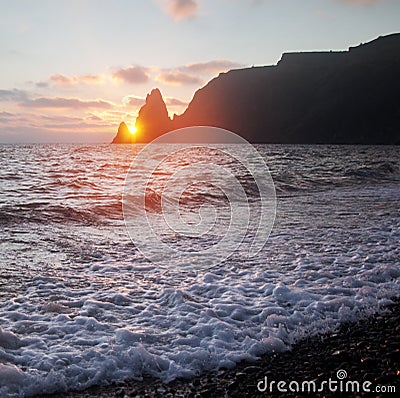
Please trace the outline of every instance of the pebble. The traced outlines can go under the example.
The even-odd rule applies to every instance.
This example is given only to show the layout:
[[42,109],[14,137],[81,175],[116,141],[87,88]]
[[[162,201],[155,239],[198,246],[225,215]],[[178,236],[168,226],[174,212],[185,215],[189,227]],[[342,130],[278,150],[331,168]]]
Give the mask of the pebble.
[[[208,398],[238,397],[248,398],[260,395],[256,389],[257,382],[267,376],[271,380],[312,380],[321,381],[336,377],[336,372],[340,369],[347,370],[348,380],[361,381],[366,380],[383,385],[394,385],[399,392],[400,384],[398,375],[400,354],[400,300],[394,299],[395,304],[390,307],[391,311],[379,316],[374,316],[358,323],[344,325],[337,333],[307,339],[298,343],[289,351],[276,355],[262,357],[255,365],[243,362],[238,364],[236,368],[217,373],[207,373],[191,380],[176,380],[167,385],[158,380],[148,378],[143,381],[128,381],[122,386],[95,387],[84,392],[69,393],[61,398],[116,398],[121,390],[129,397],[154,398],[163,397]],[[322,398],[335,396],[324,391],[313,396]],[[273,395],[281,398],[287,396],[283,393]],[[368,396],[359,392],[358,397]]]

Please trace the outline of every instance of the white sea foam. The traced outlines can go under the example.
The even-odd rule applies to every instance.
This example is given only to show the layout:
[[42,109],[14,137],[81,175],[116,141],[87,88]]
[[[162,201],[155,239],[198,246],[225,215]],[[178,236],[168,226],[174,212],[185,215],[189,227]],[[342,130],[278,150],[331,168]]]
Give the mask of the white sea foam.
[[[191,377],[206,370],[232,367],[240,360],[256,360],[260,355],[287,350],[298,340],[310,335],[335,330],[343,321],[354,320],[378,311],[390,302],[390,297],[399,296],[400,218],[398,207],[399,188],[397,182],[391,181],[381,185],[332,186],[322,191],[305,190],[293,195],[287,192],[279,197],[276,224],[267,244],[257,258],[244,262],[239,252],[226,262],[209,270],[182,272],[178,264],[171,264],[171,269],[162,271],[145,260],[131,245],[122,224],[117,221],[99,225],[57,225],[35,226],[19,223],[5,232],[11,243],[6,243],[2,252],[18,273],[33,256],[38,262],[33,264],[35,276],[14,297],[1,301],[0,310],[0,397],[24,397],[71,390],[81,390],[93,385],[150,375],[169,381],[177,377]],[[44,255],[51,256],[44,267],[40,261]],[[52,256],[58,249],[61,254]]]
[[[398,255],[398,247],[391,246],[390,254],[386,243],[369,248],[349,245],[349,251],[331,256],[337,242],[324,240],[324,247],[320,250],[329,254],[310,253],[306,256],[300,255],[290,264],[272,262],[253,266],[242,267],[233,261],[228,265],[199,274],[163,273],[154,268],[135,268],[135,259],[129,262],[99,262],[94,266],[83,266],[80,271],[88,282],[86,287],[72,288],[68,283],[70,270],[57,268],[53,277],[38,276],[32,281],[26,293],[5,303],[0,310],[0,319],[3,326],[0,330],[0,391],[3,396],[24,396],[86,388],[95,384],[150,374],[168,381],[178,377],[190,377],[208,369],[231,367],[240,360],[254,360],[262,354],[287,350],[296,341],[308,335],[333,330],[343,321],[352,320],[374,312],[389,302],[389,297],[399,293],[398,279],[400,275],[398,265],[385,259]],[[273,236],[274,245],[290,251],[286,236]],[[395,231],[390,236],[381,234],[381,239],[395,239]]]

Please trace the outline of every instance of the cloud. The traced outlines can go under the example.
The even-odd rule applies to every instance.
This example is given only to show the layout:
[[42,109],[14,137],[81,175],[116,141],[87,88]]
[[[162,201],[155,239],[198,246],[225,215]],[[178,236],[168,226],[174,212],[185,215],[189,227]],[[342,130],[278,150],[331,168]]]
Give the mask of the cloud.
[[101,75],[87,74],[85,75],[83,75],[79,76],[79,80],[84,83],[89,84],[98,84],[102,82],[103,80],[102,76]]
[[212,60],[207,62],[193,63],[188,64],[180,68],[181,70],[185,70],[189,72],[199,73],[204,74],[214,74],[227,71],[231,69],[243,67],[246,65],[232,61],[223,59],[218,59],[216,60]]
[[0,101],[5,102],[17,102],[24,101],[28,99],[28,95],[25,91],[17,89],[13,89],[9,90],[0,89]]
[[168,85],[182,86],[183,85],[194,85],[203,84],[203,80],[197,76],[177,70],[172,70],[170,71],[165,71],[160,73],[156,78],[157,81]]
[[96,115],[92,114],[90,114],[87,118],[88,120],[95,121],[102,121],[104,120],[100,117]]
[[67,76],[62,74],[56,74],[51,76],[50,76],[49,80],[54,83],[58,85],[66,85],[73,84],[77,83],[76,78]]
[[26,100],[20,104],[25,107],[34,108],[57,108],[80,109],[86,109],[90,108],[103,109],[108,109],[113,106],[110,102],[103,100],[83,100],[76,98],[47,97],[41,97],[36,99]]
[[[110,142],[115,133],[115,126],[104,126],[100,125],[96,126],[92,124],[84,123],[66,128],[57,124],[53,128],[50,124],[45,127],[28,123],[28,124],[11,125],[4,129],[0,129],[0,142],[7,143],[56,143],[87,143]],[[60,130],[63,130],[63,134],[60,134]],[[25,133],[29,130],[29,134]]]
[[69,76],[62,74],[57,74],[50,76],[49,80],[53,83],[57,85],[72,85],[81,83],[90,84],[98,84],[102,82],[102,77],[99,75],[88,74],[79,76]]
[[44,115],[37,115],[37,117],[46,122],[70,123],[74,123],[82,121],[82,118],[78,117],[74,117],[61,115],[54,116]]
[[171,15],[174,20],[179,21],[198,16],[198,10],[199,6],[198,1],[194,0],[167,0],[166,11]]
[[2,124],[6,124],[15,119],[16,115],[12,113],[4,111],[3,111],[1,112],[0,113],[0,123]]
[[203,77],[216,75],[221,72],[225,72],[228,70],[245,66],[245,65],[233,61],[222,59],[218,59],[205,62],[191,63],[173,68],[162,70],[156,78],[158,82],[170,85],[186,85],[203,84],[204,81]]
[[145,98],[134,96],[127,96],[122,99],[123,104],[127,105],[136,106],[136,107],[141,106],[145,103]]
[[15,116],[14,114],[9,112],[3,111],[1,112],[0,113],[0,117],[2,117],[11,118]]
[[171,97],[167,97],[165,100],[167,106],[172,106],[170,107],[178,106],[176,107],[187,106],[188,104],[189,103],[180,100],[176,98]]
[[40,81],[41,82],[37,82],[35,83],[36,87],[41,88],[47,88],[49,86],[48,82]]
[[128,67],[126,68],[122,68],[113,73],[113,77],[119,80],[121,80],[127,83],[134,84],[146,83],[149,79],[148,69],[141,66],[135,66]]
[[79,121],[81,122],[71,123],[51,123],[43,124],[39,127],[46,129],[49,129],[57,131],[60,130],[75,131],[73,130],[80,131],[87,129],[91,129],[91,130],[100,128],[103,126],[100,124],[92,123],[88,123],[84,121]]
[[38,125],[36,126],[46,129],[55,129],[53,130],[62,129],[66,130],[70,129],[72,131],[81,128],[98,128],[102,126],[102,123],[95,123],[95,121],[102,122],[101,118],[94,120],[89,117],[81,118],[77,117],[73,117],[61,115],[50,116],[46,115],[31,115],[32,120]]

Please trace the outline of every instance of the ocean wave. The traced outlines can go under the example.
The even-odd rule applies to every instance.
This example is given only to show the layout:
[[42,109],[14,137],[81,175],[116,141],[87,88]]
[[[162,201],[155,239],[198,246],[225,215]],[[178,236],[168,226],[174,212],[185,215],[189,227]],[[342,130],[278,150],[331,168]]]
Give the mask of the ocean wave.
[[[400,293],[399,249],[400,227],[398,174],[400,149],[396,147],[324,147],[257,146],[269,166],[279,194],[275,226],[266,244],[258,255],[249,260],[245,243],[228,259],[211,269],[198,271],[183,268],[178,258],[162,269],[148,261],[130,240],[122,219],[121,201],[124,178],[133,155],[131,148],[104,146],[9,146],[0,161],[0,174],[5,176],[0,193],[0,224],[3,229],[1,255],[0,296],[0,396],[25,397],[64,392],[150,375],[169,381],[177,377],[191,377],[207,370],[231,367],[241,360],[256,360],[260,355],[288,350],[296,341],[311,335],[336,330],[342,322],[359,319],[380,310]],[[202,191],[193,187],[187,191],[180,204],[183,210],[195,210],[204,203],[222,207],[226,202],[221,192],[206,189]],[[252,210],[259,205],[256,188],[247,174],[239,173]],[[162,190],[154,188],[146,199],[146,207],[157,220]],[[196,238],[184,239],[172,233],[171,242],[188,250],[196,248]],[[133,197],[130,205],[136,206],[141,198]],[[17,173],[20,179],[9,178]]]
[[46,202],[42,203],[32,203],[3,206],[0,209],[0,225],[41,224],[93,224],[93,225],[110,223],[114,220],[122,220],[122,204],[121,200],[116,200],[110,203],[87,204],[84,206],[77,207],[59,204],[50,204]]
[[393,162],[381,162],[370,165],[366,166],[366,165],[346,170],[344,174],[346,176],[354,177],[358,179],[364,180],[374,180],[379,179],[396,180],[400,180],[400,170],[398,165]]

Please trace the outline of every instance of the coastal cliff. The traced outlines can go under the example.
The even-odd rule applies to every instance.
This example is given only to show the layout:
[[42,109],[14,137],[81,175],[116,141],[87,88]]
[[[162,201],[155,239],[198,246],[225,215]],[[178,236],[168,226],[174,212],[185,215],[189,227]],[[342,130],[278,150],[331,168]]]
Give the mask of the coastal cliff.
[[224,128],[237,133],[252,143],[320,144],[400,144],[400,34],[391,34],[341,52],[284,53],[277,65],[240,69],[222,73],[196,92],[192,100],[183,114],[170,119],[159,90],[153,90],[140,111],[136,124],[143,132],[143,140],[147,142],[168,131],[183,127],[206,125]]

